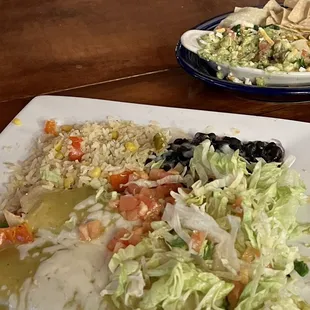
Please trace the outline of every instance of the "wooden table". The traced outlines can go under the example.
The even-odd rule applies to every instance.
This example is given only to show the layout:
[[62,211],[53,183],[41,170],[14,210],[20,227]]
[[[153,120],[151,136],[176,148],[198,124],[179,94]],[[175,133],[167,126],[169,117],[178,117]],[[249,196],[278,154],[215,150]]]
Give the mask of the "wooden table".
[[251,114],[310,121],[310,111],[308,103],[298,104],[264,103],[240,98],[235,94],[212,88],[189,76],[179,68],[174,55],[174,48],[181,34],[189,28],[213,16],[232,10],[235,6],[260,5],[266,1],[258,0],[228,0],[220,3],[216,0],[119,0],[114,1],[102,0],[50,0],[46,1],[32,0],[2,0],[0,4],[0,101],[1,105],[0,130],[4,128],[19,111],[35,96],[42,94],[56,94],[108,99],[141,103]]

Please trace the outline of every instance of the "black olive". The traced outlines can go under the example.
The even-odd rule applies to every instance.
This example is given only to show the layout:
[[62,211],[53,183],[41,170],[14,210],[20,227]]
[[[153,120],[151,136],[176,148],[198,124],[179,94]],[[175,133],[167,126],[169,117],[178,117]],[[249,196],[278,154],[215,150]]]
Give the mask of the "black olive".
[[258,157],[262,157],[263,151],[267,143],[260,141],[256,141],[255,144],[256,142],[256,147],[255,156]]
[[145,166],[146,165],[151,162],[152,162],[152,159],[148,158],[147,158],[145,162]]
[[171,145],[170,143],[169,149],[171,149],[173,151],[178,151],[180,146],[181,145],[172,143]]
[[283,157],[283,153],[282,149],[273,142],[267,144],[262,153],[262,156],[266,162],[280,162]]
[[216,140],[216,135],[213,133],[209,133],[208,136],[209,140],[214,141]]
[[181,153],[192,150],[194,147],[192,144],[187,143],[183,143],[182,146],[181,144],[178,150],[178,153]]
[[247,142],[245,145],[244,143],[243,150],[245,158],[249,160],[250,161],[255,162],[256,160],[256,144],[253,142]]
[[177,155],[180,155],[176,152],[172,152],[164,154],[164,157],[165,161],[177,161],[179,156]]
[[229,143],[230,148],[234,150],[235,151],[239,149],[241,149],[242,145],[241,141],[238,139],[234,137],[225,137],[224,136],[223,141],[227,141],[228,145]]
[[178,139],[174,140],[173,144],[180,145],[184,143],[189,143],[189,140],[188,139],[180,138],[176,138]]
[[225,141],[221,140],[217,140],[213,142],[212,143],[213,147],[214,145],[215,150],[220,150],[224,145],[228,145],[229,144]]
[[193,149],[186,151],[182,152],[183,157],[188,158],[189,158],[189,159],[193,157],[194,150]]
[[176,163],[174,162],[165,162],[162,168],[166,171],[168,171],[172,169],[176,166]]
[[209,138],[208,134],[203,133],[199,132],[197,132],[194,137],[192,141],[192,144],[197,146],[198,145],[204,141]]

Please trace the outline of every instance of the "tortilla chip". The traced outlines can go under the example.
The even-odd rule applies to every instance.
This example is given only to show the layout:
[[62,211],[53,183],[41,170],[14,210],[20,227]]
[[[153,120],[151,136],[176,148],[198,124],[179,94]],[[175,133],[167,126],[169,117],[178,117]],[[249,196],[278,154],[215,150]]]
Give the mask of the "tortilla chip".
[[304,19],[305,19],[308,13],[309,9],[310,1],[308,0],[299,0],[295,6],[292,11],[289,15],[288,18],[291,22],[298,23]]
[[235,7],[234,12],[237,12],[241,10],[243,8],[239,7]]
[[295,41],[290,44],[299,50],[299,51],[303,51],[304,50],[309,53],[310,53],[310,48],[307,43],[309,41],[305,39],[301,39],[296,41]]
[[309,27],[310,29],[310,17],[309,17],[305,19],[299,23],[300,26]]
[[275,11],[271,10],[270,13],[271,16],[275,22],[273,23],[277,24],[281,24],[281,22],[283,18],[283,10],[281,7],[281,12],[277,13]]
[[285,0],[284,2],[284,6],[290,8],[295,8],[293,7],[297,4],[298,0]]
[[233,13],[228,16],[223,20],[221,22],[219,26],[222,27],[229,27],[234,24],[239,23],[239,24],[246,23],[250,23],[256,25],[260,25],[264,24],[269,14],[267,10],[257,8],[253,7],[244,7],[246,8],[242,8],[236,12]]
[[265,6],[262,8],[265,9],[269,11],[273,11],[277,13],[282,11],[282,7],[280,6],[276,0],[269,0]]
[[290,15],[291,11],[292,10],[283,8],[282,16],[282,20],[280,24],[281,25],[288,27],[289,27],[293,24],[289,21],[288,16]]
[[276,23],[272,16],[268,16],[270,17],[267,17],[265,25],[267,26],[268,25],[275,24]]

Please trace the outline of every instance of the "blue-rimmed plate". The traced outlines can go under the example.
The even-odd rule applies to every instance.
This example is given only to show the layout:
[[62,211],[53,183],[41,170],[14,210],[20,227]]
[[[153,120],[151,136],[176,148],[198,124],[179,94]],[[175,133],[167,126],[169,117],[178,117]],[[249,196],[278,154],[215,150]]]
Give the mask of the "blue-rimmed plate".
[[[221,80],[217,78],[214,70],[208,65],[206,61],[202,59],[197,55],[191,52],[182,46],[181,42],[179,41],[176,47],[176,58],[181,67],[189,74],[213,86],[223,88],[230,91],[234,91],[256,100],[263,100],[281,102],[294,102],[309,101],[310,87],[306,86],[300,87],[263,87],[240,84],[235,83],[225,80]],[[230,12],[210,19],[195,27],[192,29],[207,30],[214,30],[218,24],[232,12]]]

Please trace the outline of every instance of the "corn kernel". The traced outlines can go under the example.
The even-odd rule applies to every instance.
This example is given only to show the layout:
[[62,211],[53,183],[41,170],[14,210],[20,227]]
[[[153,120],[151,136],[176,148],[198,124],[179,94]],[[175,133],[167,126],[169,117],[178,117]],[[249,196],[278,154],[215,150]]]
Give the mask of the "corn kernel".
[[215,32],[223,33],[227,30],[224,28],[219,28],[215,30],[217,31]]
[[57,152],[55,156],[56,159],[60,159],[60,160],[64,158],[64,156],[61,152]]
[[118,131],[112,131],[111,136],[112,134],[112,139],[115,140],[117,140],[119,136],[119,135]]
[[64,179],[64,188],[67,189],[71,188],[74,182],[74,178],[71,176],[70,176]]
[[126,142],[125,145],[126,150],[132,152],[133,152],[137,151],[137,147],[134,143],[130,142]]
[[54,147],[54,149],[58,152],[61,150],[62,146],[62,141],[59,141]]
[[73,129],[73,126],[71,125],[63,125],[62,127],[61,125],[61,130],[68,133],[69,132]]
[[12,122],[14,125],[21,126],[22,124],[21,120],[19,118],[15,118]]
[[93,169],[88,172],[88,175],[93,178],[99,178],[101,174],[101,169],[98,167],[97,167]]

